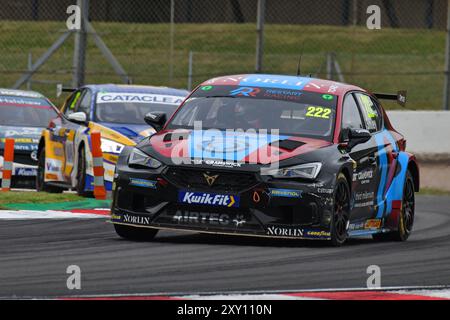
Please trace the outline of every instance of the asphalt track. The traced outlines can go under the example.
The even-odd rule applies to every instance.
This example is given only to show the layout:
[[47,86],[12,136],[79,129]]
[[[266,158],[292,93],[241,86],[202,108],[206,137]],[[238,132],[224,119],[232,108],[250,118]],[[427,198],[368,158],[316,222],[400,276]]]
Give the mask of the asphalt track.
[[[368,276],[366,272],[368,266],[375,264],[381,267],[382,286],[425,286],[450,284],[450,197],[420,196],[417,200],[415,230],[406,243],[377,243],[367,239],[352,239],[346,246],[339,248],[328,247],[322,242],[274,240],[167,232],[160,232],[154,242],[130,242],[117,237],[111,224],[102,219],[56,219],[0,220],[0,297],[52,297],[75,295],[177,293],[265,290],[285,290],[364,287]],[[81,269],[81,290],[69,290],[66,286],[66,268],[70,265],[78,265]]]

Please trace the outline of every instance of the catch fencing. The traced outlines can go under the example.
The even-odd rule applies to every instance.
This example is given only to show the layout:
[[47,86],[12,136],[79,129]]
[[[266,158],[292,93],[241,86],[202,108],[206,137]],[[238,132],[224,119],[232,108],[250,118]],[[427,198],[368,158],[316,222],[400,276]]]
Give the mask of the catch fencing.
[[[442,109],[446,66],[445,62],[446,50],[447,0],[189,0],[0,0],[0,87],[17,87],[35,89],[55,99],[57,82],[69,86],[87,83],[127,83],[161,85],[190,89],[204,80],[218,75],[260,72],[269,73],[296,74],[301,55],[300,70],[302,74],[334,79],[356,84],[373,91],[390,92],[402,89],[408,89],[410,109]],[[79,30],[68,30],[75,12],[67,9],[76,4],[81,6],[81,12],[89,17]],[[393,104],[387,104],[388,108],[398,108]]]

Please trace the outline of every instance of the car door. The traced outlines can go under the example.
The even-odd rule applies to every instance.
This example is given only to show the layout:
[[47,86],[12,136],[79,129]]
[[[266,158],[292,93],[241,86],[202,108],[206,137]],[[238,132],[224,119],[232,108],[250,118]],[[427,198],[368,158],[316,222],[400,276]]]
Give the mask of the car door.
[[91,89],[85,88],[75,94],[77,98],[73,101],[69,107],[70,112],[82,112],[86,114],[86,123],[76,123],[71,121],[67,121],[65,129],[66,138],[65,149],[65,153],[66,155],[65,160],[64,171],[64,175],[66,179],[70,179],[74,169],[74,165],[77,154],[78,142],[77,135],[82,134],[84,128],[88,128],[86,125],[90,119],[91,111],[91,102],[92,94]]
[[385,129],[381,109],[379,103],[372,97],[367,94],[361,92],[356,94],[357,99],[360,105],[366,127],[372,134],[373,143],[376,145],[376,151],[375,155],[377,160],[377,169],[370,185],[375,195],[372,216],[371,218],[382,219],[386,211],[385,195],[388,187],[393,178],[396,166],[396,160],[398,149],[397,143],[389,132]]
[[[374,178],[377,167],[377,149],[374,136],[368,141],[357,145],[348,150],[348,155],[354,162],[351,186],[352,195],[351,204],[351,222],[367,219],[373,215],[373,208],[375,196],[374,185]],[[348,134],[351,129],[367,129],[362,110],[357,101],[357,93],[350,93],[345,96],[343,106],[343,110],[341,128],[341,141],[348,140]],[[363,224],[358,227],[364,228]]]
[[77,112],[78,107],[81,100],[82,94],[82,90],[77,90],[68,97],[61,110],[64,116],[59,123],[56,123],[53,132],[53,134],[57,140],[61,142],[62,146],[61,147],[62,151],[61,158],[61,172],[66,182],[70,182],[70,173],[73,167],[73,162],[74,156],[73,149],[73,133],[79,128],[79,124],[77,124],[68,120],[68,116],[73,113]]

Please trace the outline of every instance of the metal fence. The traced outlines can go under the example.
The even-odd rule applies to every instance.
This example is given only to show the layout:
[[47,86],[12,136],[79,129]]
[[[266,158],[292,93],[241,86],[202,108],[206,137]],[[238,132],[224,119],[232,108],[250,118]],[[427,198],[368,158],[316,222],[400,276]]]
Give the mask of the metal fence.
[[[206,79],[217,75],[254,72],[294,74],[301,55],[301,73],[353,83],[373,91],[385,91],[408,90],[410,109],[442,109],[444,81],[447,13],[447,0],[173,0],[0,0],[0,87],[17,87],[34,89],[54,98],[56,84],[105,83],[131,82],[137,84],[163,85],[184,88],[189,88]],[[81,25],[81,30],[68,30],[67,21],[73,14],[66,9],[77,3],[90,3],[82,12],[89,16],[87,23]],[[373,16],[368,8],[374,4],[380,9],[381,29],[368,29],[367,23]]]

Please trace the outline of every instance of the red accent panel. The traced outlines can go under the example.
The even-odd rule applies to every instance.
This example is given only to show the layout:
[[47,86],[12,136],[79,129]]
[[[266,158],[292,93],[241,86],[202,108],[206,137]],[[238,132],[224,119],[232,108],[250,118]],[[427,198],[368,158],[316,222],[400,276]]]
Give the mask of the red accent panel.
[[45,106],[29,104],[23,104],[5,103],[0,103],[0,106],[5,106],[22,107],[29,107],[39,109],[53,109],[49,106]]
[[393,293],[380,291],[356,291],[352,292],[314,292],[300,293],[286,294],[289,296],[293,296],[302,297],[323,299],[336,300],[449,300],[442,298],[417,295]]
[[186,300],[184,299],[175,297],[163,296],[118,296],[116,297],[60,297],[59,300]]

